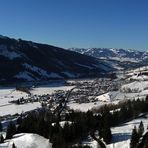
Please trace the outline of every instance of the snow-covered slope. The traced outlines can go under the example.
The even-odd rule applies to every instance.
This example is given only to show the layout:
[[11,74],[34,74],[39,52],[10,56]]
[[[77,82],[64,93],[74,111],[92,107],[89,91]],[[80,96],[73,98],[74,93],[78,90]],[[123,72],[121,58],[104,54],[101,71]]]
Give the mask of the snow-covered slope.
[[113,136],[113,143],[108,145],[107,148],[113,148],[111,147],[122,148],[130,148],[130,140],[132,132],[132,131],[135,125],[138,129],[138,127],[141,121],[143,122],[145,131],[147,130],[147,126],[148,120],[147,118],[137,118],[139,119],[135,119],[131,121],[116,127],[114,127],[111,129]]
[[12,148],[12,144],[14,143],[17,148],[52,148],[52,144],[48,142],[50,141],[49,140],[43,137],[36,134],[22,133],[23,134],[18,134],[14,135],[12,139],[11,140],[7,140],[5,143],[1,144],[0,143],[0,147],[3,147]]

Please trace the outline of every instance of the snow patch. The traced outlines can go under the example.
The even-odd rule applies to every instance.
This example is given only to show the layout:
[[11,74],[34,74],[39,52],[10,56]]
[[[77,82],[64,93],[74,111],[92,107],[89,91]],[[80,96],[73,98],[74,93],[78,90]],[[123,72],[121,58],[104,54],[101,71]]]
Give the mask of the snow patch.
[[0,45],[0,55],[5,56],[5,57],[10,59],[11,60],[16,59],[14,58],[19,58],[22,56],[17,53],[13,51],[10,51],[6,48],[8,47],[4,45]]
[[50,79],[51,78],[59,78],[59,79],[63,78],[63,77],[56,73],[52,72],[49,74]]
[[49,77],[49,74],[44,70],[38,67],[31,65],[30,65],[26,63],[23,64],[23,65],[25,68],[37,73],[42,76]]
[[128,84],[126,84],[121,87],[121,91],[124,92],[128,92],[126,93],[130,92],[134,92],[133,93],[137,92],[137,93],[142,91],[148,89],[148,81],[136,81]]
[[61,72],[70,78],[75,78],[77,76],[75,74],[68,72]]
[[18,134],[14,135],[12,139],[11,140],[7,140],[7,142],[2,144],[0,144],[1,147],[3,147],[7,146],[7,148],[12,148],[12,144],[14,143],[17,148],[52,148],[52,144],[50,142],[49,144],[49,139],[47,139],[43,137],[36,134],[24,133],[25,134],[21,133],[23,134]]
[[37,73],[42,77],[51,78],[63,78],[61,76],[56,73],[52,72],[50,74],[46,71],[38,67],[25,63],[23,65],[25,68]]
[[93,69],[93,67],[81,64],[77,63],[74,63],[77,65],[85,68],[92,69]]
[[25,71],[23,72],[19,72],[15,77],[15,78],[20,79],[22,79],[30,81],[34,81],[33,75],[29,72]]

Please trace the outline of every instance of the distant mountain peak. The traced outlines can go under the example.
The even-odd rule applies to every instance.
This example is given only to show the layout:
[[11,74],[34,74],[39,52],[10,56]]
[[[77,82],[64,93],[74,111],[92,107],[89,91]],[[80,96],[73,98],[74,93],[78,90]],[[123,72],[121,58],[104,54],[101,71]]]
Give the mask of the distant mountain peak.
[[67,49],[73,51],[80,53],[84,55],[88,55],[93,57],[96,58],[101,59],[109,63],[115,68],[119,69],[124,68],[134,68],[140,66],[146,66],[148,62],[148,51],[139,51],[134,49],[130,49],[124,50],[126,49],[109,48],[76,48],[70,48],[72,49]]
[[119,61],[122,57],[122,61],[123,59],[128,61],[129,60],[134,59],[140,61],[144,59],[148,58],[148,51],[139,51],[134,49],[130,49],[124,50],[126,49],[109,48],[90,48],[86,49],[82,48],[73,48],[69,49],[69,50],[81,53],[82,54],[88,55],[91,56],[98,58],[104,58],[118,60],[116,59],[120,57]]

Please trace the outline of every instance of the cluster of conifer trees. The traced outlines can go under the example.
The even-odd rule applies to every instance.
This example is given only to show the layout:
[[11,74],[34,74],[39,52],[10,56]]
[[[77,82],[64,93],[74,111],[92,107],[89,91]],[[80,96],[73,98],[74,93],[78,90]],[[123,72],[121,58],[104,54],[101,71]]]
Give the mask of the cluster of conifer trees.
[[102,113],[104,109],[106,111],[108,110],[110,113],[110,120],[111,126],[115,126],[120,124],[131,120],[137,118],[139,114],[143,113],[147,113],[148,111],[148,95],[145,99],[141,100],[140,99],[134,100],[128,100],[124,102],[117,104],[106,105],[102,106],[99,110],[96,111]]
[[141,143],[139,141],[140,139],[143,135],[144,129],[143,122],[141,121],[139,126],[137,130],[136,125],[134,128],[132,132],[131,140],[130,144],[130,148],[141,148],[143,147],[139,147],[139,143]]
[[[74,147],[74,148],[78,147],[79,148],[83,147],[80,143],[89,135],[93,135],[96,130],[100,131],[99,133],[106,143],[110,143],[111,141],[111,132],[109,122],[109,117],[104,111],[104,115],[102,117],[100,114],[96,115],[92,113],[94,112],[89,111],[85,113],[72,111],[71,113],[67,114],[66,115],[65,120],[71,122],[66,122],[62,128],[60,124],[54,115],[46,110],[41,110],[38,112],[33,112],[29,113],[26,117],[22,117],[18,118],[17,122],[17,126],[12,122],[10,122],[7,128],[6,139],[11,139],[14,134],[21,133],[36,133],[47,138],[49,138],[49,142],[53,143],[53,148],[70,148]],[[86,146],[83,148],[87,148],[90,146]],[[78,144],[77,146],[74,144]]]

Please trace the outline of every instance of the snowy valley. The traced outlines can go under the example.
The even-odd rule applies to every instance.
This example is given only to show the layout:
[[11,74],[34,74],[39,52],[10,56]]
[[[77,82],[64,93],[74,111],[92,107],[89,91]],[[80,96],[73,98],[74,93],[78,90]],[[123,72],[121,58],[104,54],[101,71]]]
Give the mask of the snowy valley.
[[[96,112],[101,107],[105,105],[116,104],[124,103],[129,100],[145,99],[148,94],[148,67],[143,67],[135,69],[123,71],[116,74],[118,76],[115,78],[111,78],[83,79],[76,79],[64,81],[54,82],[53,81],[41,84],[30,83],[29,86],[25,86],[15,87],[14,86],[8,87],[0,87],[0,111],[1,121],[3,128],[3,132],[4,137],[8,125],[11,120],[16,124],[17,120],[20,116],[24,118],[32,112],[37,111],[37,112],[43,109],[49,110],[53,113],[58,113],[59,107],[63,108],[62,109],[61,113],[61,122],[65,121],[65,116],[73,110],[77,112],[78,111],[84,112],[91,111]],[[142,120],[146,131],[148,124],[147,113],[142,116],[136,117],[137,118],[122,124],[116,127],[111,127],[112,135],[112,143],[105,146],[108,148],[116,147],[121,148],[129,147],[132,130],[136,125],[138,127]],[[42,142],[46,140],[39,136],[29,134],[24,134],[20,135],[16,135],[12,140],[6,140],[4,144],[0,145],[9,145],[10,148],[13,143],[19,148],[21,144],[21,141],[28,143],[27,141],[33,142],[28,145],[32,145],[35,147],[41,147],[40,144],[44,147],[52,147],[49,142],[46,146],[46,142]],[[98,148],[98,143],[91,136],[86,141],[87,137],[83,142],[82,141],[83,145],[87,145],[93,148]],[[37,144],[35,143],[33,138],[37,138],[39,139]],[[24,148],[29,147],[26,145],[24,145]]]

